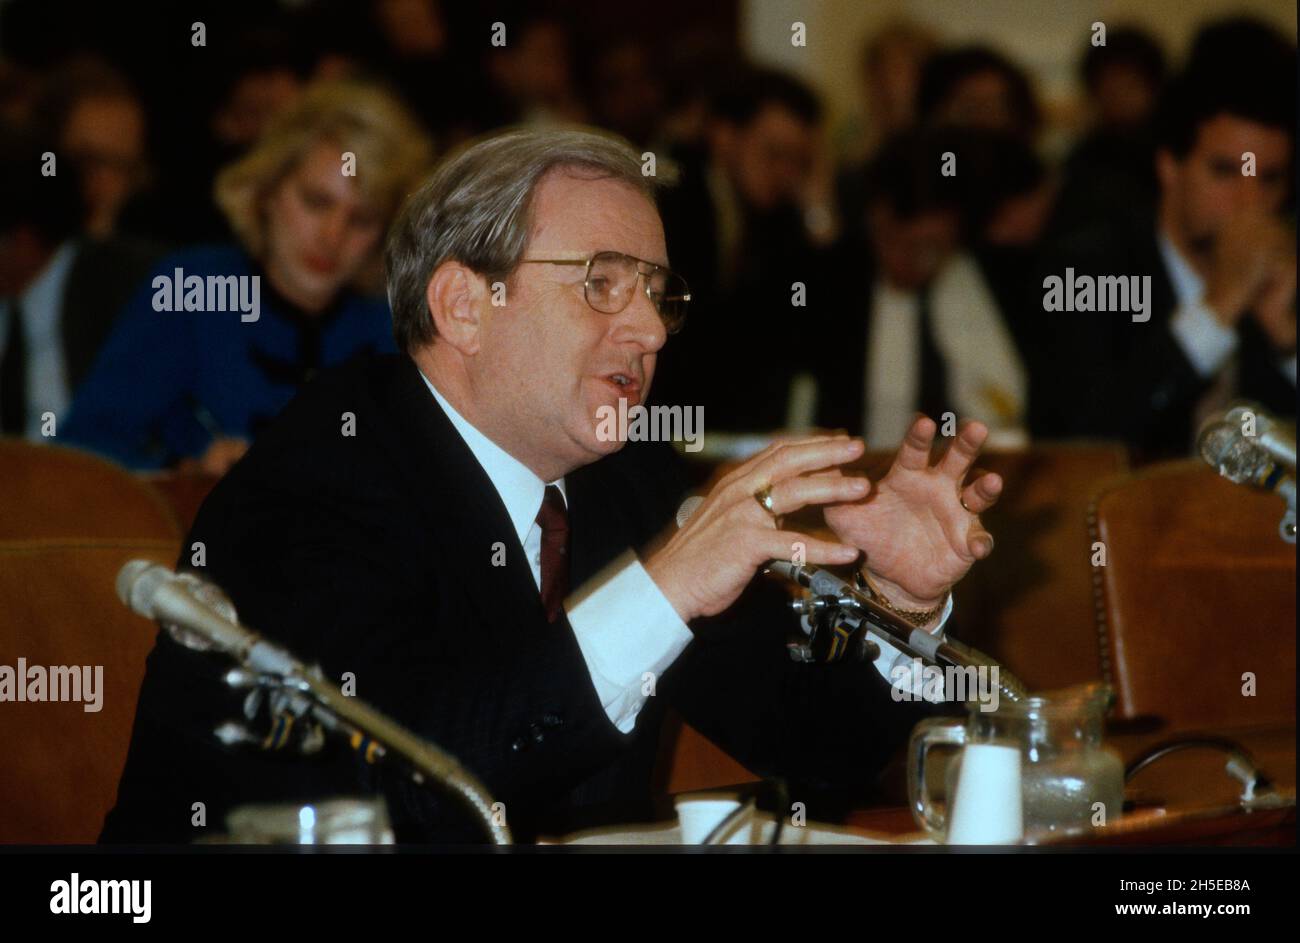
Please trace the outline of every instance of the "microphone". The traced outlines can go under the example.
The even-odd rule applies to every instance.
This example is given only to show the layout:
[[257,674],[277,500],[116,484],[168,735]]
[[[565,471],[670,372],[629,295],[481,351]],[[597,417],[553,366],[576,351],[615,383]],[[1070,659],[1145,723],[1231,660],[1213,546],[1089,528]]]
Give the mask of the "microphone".
[[177,574],[158,564],[143,560],[132,560],[123,566],[115,580],[118,597],[127,607],[148,619],[159,621],[180,644],[197,651],[219,651],[256,672],[282,676],[306,671],[305,667],[287,651],[270,643],[238,623],[233,604],[217,587],[190,573]]
[[[1028,695],[1025,685],[991,657],[954,639],[940,639],[911,625],[858,590],[831,571],[814,565],[803,565],[781,560],[771,560],[764,568],[811,592],[811,598],[794,602],[794,608],[806,617],[829,607],[836,608],[839,622],[891,643],[903,652],[940,667],[998,669],[1001,694],[1013,703],[1021,701]],[[681,528],[698,509],[705,499],[693,494],[682,502],[676,514],[677,527]]]
[[1279,494],[1294,508],[1296,481],[1276,462],[1270,452],[1256,443],[1253,437],[1243,435],[1238,424],[1222,421],[1212,421],[1203,427],[1198,439],[1198,448],[1203,459],[1223,477],[1237,484],[1242,484]]
[[[1255,413],[1257,435],[1248,436],[1242,431],[1248,407],[1234,407],[1223,420],[1212,420],[1204,425],[1198,436],[1197,445],[1202,459],[1227,480],[1279,495],[1286,502],[1286,510],[1279,525],[1279,533],[1286,542],[1296,543],[1296,481],[1281,462],[1286,462],[1288,442],[1291,467],[1294,468],[1294,436],[1289,436],[1271,418]],[[1267,422],[1266,426],[1259,423],[1261,417]]]
[[[482,783],[454,757],[358,699],[346,695],[291,654],[238,623],[231,600],[215,586],[188,572],[177,574],[152,561],[131,560],[122,567],[116,579],[117,595],[126,606],[147,619],[158,620],[180,644],[199,651],[217,651],[289,693],[310,700],[313,716],[332,731],[343,734],[358,750],[372,740],[376,756],[391,755],[406,763],[416,783],[436,782],[449,790],[472,811],[494,844],[511,844],[509,827],[498,816],[490,794]],[[226,681],[233,685],[248,672],[232,672]],[[227,729],[217,735],[225,740],[238,735]]]
[[772,560],[765,567],[810,592],[810,597],[793,603],[795,610],[807,615],[826,610],[834,610],[835,621],[852,629],[854,634],[860,629],[892,644],[906,654],[942,668],[997,670],[998,684],[1002,696],[1014,703],[1022,702],[1029,695],[1023,682],[990,656],[954,639],[937,637],[911,625],[831,571],[815,565],[796,564],[789,561]]
[[[1294,432],[1289,431],[1285,425],[1263,410],[1248,402],[1230,407],[1223,420],[1241,429],[1243,438],[1253,441],[1276,461],[1294,470],[1296,466],[1296,446]],[[1244,430],[1249,426],[1254,426],[1254,435],[1247,435]]]

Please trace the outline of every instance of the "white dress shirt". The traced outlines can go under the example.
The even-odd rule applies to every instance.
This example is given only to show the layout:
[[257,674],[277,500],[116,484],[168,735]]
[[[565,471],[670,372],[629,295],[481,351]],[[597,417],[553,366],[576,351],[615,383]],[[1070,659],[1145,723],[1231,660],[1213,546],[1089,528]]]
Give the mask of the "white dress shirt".
[[[1198,374],[1207,379],[1215,376],[1229,364],[1238,347],[1238,337],[1235,329],[1223,324],[1204,301],[1205,281],[1162,230],[1158,235],[1158,246],[1172,285],[1178,306],[1170,322],[1170,330]],[[1294,385],[1297,378],[1297,358],[1293,355],[1280,361],[1279,367]]]
[[[984,421],[990,431],[988,445],[997,448],[1023,447],[1028,441],[1024,420],[1027,397],[1027,373],[989,287],[973,258],[960,252],[945,264],[930,286],[931,318],[935,345],[947,366],[947,391],[959,418]],[[920,295],[894,288],[881,277],[874,286],[867,315],[870,319],[865,385],[866,443],[872,449],[894,449],[908,430],[919,404]]]
[[[22,328],[27,352],[26,387],[27,412],[23,437],[37,441],[42,440],[42,415],[49,411],[59,418],[66,413],[71,402],[61,333],[63,296],[67,278],[76,257],[76,245],[70,241],[61,246],[18,298],[23,316]],[[13,308],[9,301],[0,301],[0,356],[2,356]]]
[[[643,691],[654,691],[658,679],[692,640],[693,635],[633,554],[628,553],[617,568],[608,568],[577,594],[571,593],[564,605],[567,617],[590,673],[598,697],[612,723],[621,733],[630,733],[647,696]],[[491,481],[507,511],[526,558],[531,574],[541,591],[541,527],[535,522],[548,484],[467,421],[448,402],[426,376],[425,383]],[[549,483],[556,485],[567,502],[564,479]]]
[[[613,725],[624,734],[631,733],[648,694],[655,690],[658,680],[694,637],[632,551],[628,551],[565,600],[565,611],[601,703]],[[423,373],[428,388],[491,481],[501,499],[522,546],[533,578],[540,590],[541,530],[535,519],[548,484],[462,417]],[[887,681],[896,662],[907,663],[908,658],[886,642],[879,643],[883,655],[874,664]],[[936,631],[941,630],[953,608],[950,595]],[[568,502],[563,478],[549,484],[555,484]],[[775,652],[772,657],[786,657],[785,652]]]

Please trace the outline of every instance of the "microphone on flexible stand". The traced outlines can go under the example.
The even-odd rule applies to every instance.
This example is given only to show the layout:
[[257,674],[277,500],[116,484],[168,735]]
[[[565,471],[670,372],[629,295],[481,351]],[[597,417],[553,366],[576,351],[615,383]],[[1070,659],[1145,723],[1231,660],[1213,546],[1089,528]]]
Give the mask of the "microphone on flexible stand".
[[1283,423],[1257,406],[1247,403],[1233,405],[1226,413],[1224,421],[1240,428],[1242,437],[1254,442],[1275,461],[1295,471],[1296,466],[1296,447],[1294,431],[1289,430]]
[[[1229,481],[1277,494],[1286,502],[1286,510],[1279,525],[1279,533],[1284,541],[1296,543],[1296,481],[1286,468],[1294,469],[1295,455],[1294,435],[1290,435],[1271,417],[1250,407],[1237,406],[1227,412],[1225,418],[1212,420],[1203,425],[1198,436],[1197,447],[1203,460]],[[1248,435],[1243,431],[1253,419],[1256,435]]]
[[[159,621],[179,643],[194,650],[219,652],[235,661],[241,668],[226,675],[228,683],[237,684],[240,679],[266,683],[300,701],[325,728],[346,735],[354,745],[367,745],[368,755],[390,755],[405,762],[417,783],[437,782],[449,790],[474,812],[477,819],[496,844],[511,844],[510,832],[493,810],[493,801],[485,786],[450,755],[354,697],[346,696],[314,670],[303,664],[291,652],[272,643],[239,623],[232,603],[221,590],[191,573],[176,574],[150,560],[131,560],[122,567],[116,579],[117,595],[127,607],[148,619]],[[239,738],[223,727],[218,736],[227,741]]]
[[[887,642],[908,655],[940,668],[996,670],[1001,696],[1012,702],[1020,702],[1028,697],[1028,690],[1022,681],[991,657],[954,639],[937,637],[912,625],[862,592],[830,570],[819,566],[772,559],[763,568],[808,591],[804,597],[792,602],[792,608],[799,613],[808,641],[788,646],[789,655],[799,662],[841,660],[853,649],[861,657],[869,657],[869,651],[879,655],[879,648],[867,641],[867,636]],[[704,502],[702,497],[693,494],[682,502],[676,516],[678,528],[682,527]],[[865,644],[849,645],[854,638]],[[829,650],[820,651],[828,643]]]

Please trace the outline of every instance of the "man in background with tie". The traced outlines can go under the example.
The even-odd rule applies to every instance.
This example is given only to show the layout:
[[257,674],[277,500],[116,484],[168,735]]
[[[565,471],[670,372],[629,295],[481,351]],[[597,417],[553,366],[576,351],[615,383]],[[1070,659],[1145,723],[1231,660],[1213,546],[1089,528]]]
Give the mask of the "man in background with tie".
[[972,175],[979,139],[957,130],[907,132],[887,141],[865,171],[865,217],[840,248],[834,288],[840,300],[819,323],[826,342],[817,349],[818,425],[862,433],[869,449],[891,449],[906,432],[917,410],[938,420],[946,413],[978,420],[989,427],[994,446],[1024,445],[1027,378],[1016,342],[992,290],[970,250],[963,220],[964,188],[974,188],[963,174]]
[[[77,173],[65,155],[53,155],[65,164],[49,163],[34,137],[18,128],[0,127],[0,434],[54,443],[78,383],[87,375],[118,314],[160,250],[147,243],[121,236],[92,236],[82,231],[85,206],[79,192]],[[47,165],[54,171],[48,175],[40,171]]]
[[[388,239],[388,286],[400,356],[363,359],[321,374],[300,394],[207,499],[186,542],[181,561],[226,590],[246,624],[273,637],[350,691],[458,757],[500,801],[517,840],[651,817],[650,780],[666,703],[756,772],[864,794],[926,707],[893,699],[887,674],[899,652],[886,650],[875,663],[795,665],[784,650],[790,615],[753,580],[764,561],[801,554],[808,563],[854,564],[885,602],[918,627],[939,633],[952,607],[950,588],[993,544],[978,518],[1002,490],[996,475],[964,480],[988,430],[966,425],[936,465],[928,464],[936,424],[921,416],[911,425],[890,475],[873,484],[839,469],[863,453],[861,440],[825,435],[774,446],[721,479],[682,527],[663,539],[683,496],[669,444],[610,440],[598,434],[600,407],[644,401],[668,333],[681,327],[689,289],[671,271],[653,190],[636,153],[623,142],[583,131],[524,130],[487,138],[446,162],[410,202]],[[233,805],[377,792],[386,798],[399,841],[446,841],[480,837],[454,803],[332,744],[311,757],[220,746],[211,730],[240,713],[240,698],[222,685],[220,660],[182,648],[163,632],[150,659],[117,805],[106,822],[103,840],[189,842],[218,830]],[[781,515],[822,504],[839,543],[781,529]]]
[[1036,281],[1071,270],[1092,276],[1142,276],[1151,281],[1146,314],[1137,319],[1128,311],[1040,312],[1031,400],[1035,435],[1058,437],[1087,436],[1123,439],[1140,461],[1187,455],[1202,422],[1239,398],[1254,401],[1281,417],[1294,418],[1296,398],[1296,241],[1293,198],[1296,93],[1294,44],[1267,27],[1247,21],[1229,20],[1201,31],[1184,72],[1165,93],[1156,125],[1155,171],[1160,183],[1155,214],[1138,227],[1123,219],[1060,235],[1045,251]]

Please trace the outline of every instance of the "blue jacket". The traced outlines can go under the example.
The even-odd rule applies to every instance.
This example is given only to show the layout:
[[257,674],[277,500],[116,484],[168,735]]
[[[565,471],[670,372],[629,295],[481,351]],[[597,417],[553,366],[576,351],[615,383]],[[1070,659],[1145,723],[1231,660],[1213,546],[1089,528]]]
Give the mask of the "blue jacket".
[[[304,317],[275,292],[252,258],[234,246],[192,248],[163,259],[120,314],[88,377],[77,390],[69,416],[58,430],[59,442],[87,448],[135,469],[157,469],[186,457],[199,457],[217,436],[253,439],[261,427],[280,411],[315,370],[344,362],[361,351],[396,352],[387,302],[345,290],[328,310],[315,317]],[[182,286],[231,284],[208,282],[208,276],[260,276],[256,320],[252,319],[251,282],[241,281],[243,297],[226,290],[191,294],[188,312],[182,288],[172,289],[178,268],[183,273]]]

